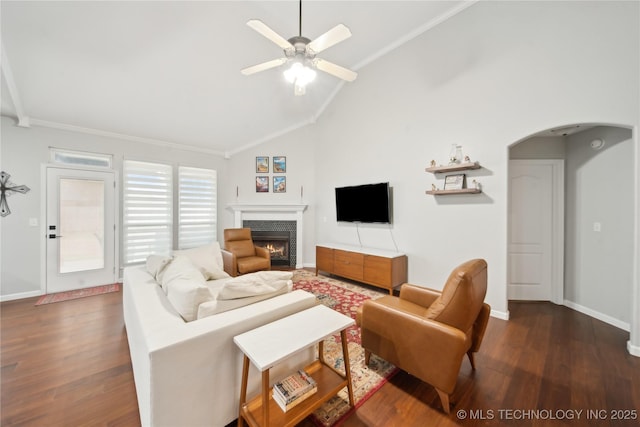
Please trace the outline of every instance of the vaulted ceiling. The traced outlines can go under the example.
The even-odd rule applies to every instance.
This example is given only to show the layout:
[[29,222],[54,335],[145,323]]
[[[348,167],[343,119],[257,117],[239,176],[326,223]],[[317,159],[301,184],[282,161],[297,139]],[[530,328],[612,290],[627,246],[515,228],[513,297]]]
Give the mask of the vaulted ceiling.
[[[281,67],[250,76],[240,74],[241,68],[284,56],[282,50],[246,25],[249,19],[258,18],[287,39],[298,34],[298,1],[140,1],[32,2],[3,0],[0,4],[2,49],[2,115],[17,118],[22,125],[36,125],[121,135],[128,138],[179,144],[207,152],[229,155],[316,120],[338,92],[348,90],[359,82],[345,83],[321,71],[304,96],[294,96],[292,86],[283,79]],[[304,1],[302,11],[302,34],[312,40],[341,22],[349,27],[354,36],[324,51],[321,56],[325,59],[358,72],[361,78],[366,75],[367,64],[472,4],[464,1]]]

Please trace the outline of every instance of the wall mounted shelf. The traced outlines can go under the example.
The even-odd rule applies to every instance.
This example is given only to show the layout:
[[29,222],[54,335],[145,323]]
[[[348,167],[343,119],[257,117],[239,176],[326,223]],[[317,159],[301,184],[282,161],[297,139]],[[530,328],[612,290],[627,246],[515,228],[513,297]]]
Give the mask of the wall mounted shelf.
[[[479,162],[468,162],[466,163],[455,164],[443,166],[437,166],[426,168],[425,171],[435,174],[443,174],[468,170],[481,169]],[[445,195],[468,194],[477,194],[482,193],[481,189],[473,187],[474,188],[468,188],[444,190],[430,190],[426,191],[426,195],[432,195],[436,196]]]
[[466,170],[481,169],[479,162],[471,162],[467,163],[456,164],[443,166],[430,167],[425,169],[426,172],[434,173],[435,174],[453,172]]
[[443,195],[466,194],[477,194],[482,192],[482,190],[473,188],[463,188],[465,189],[451,190],[430,190],[425,192],[427,193],[425,194],[438,196],[439,195]]

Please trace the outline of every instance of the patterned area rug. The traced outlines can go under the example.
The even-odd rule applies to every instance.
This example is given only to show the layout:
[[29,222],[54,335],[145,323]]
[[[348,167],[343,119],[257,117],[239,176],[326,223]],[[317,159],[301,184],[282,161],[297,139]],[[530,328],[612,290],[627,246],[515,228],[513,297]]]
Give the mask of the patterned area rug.
[[[355,409],[349,406],[347,389],[345,388],[314,412],[311,416],[316,425],[324,427],[338,426],[357,408],[363,404],[366,400],[395,374],[399,370],[394,366],[372,354],[369,366],[364,365],[364,351],[361,346],[360,328],[355,325],[347,329],[348,350],[351,366],[352,382],[355,404]],[[322,276],[316,276],[307,270],[296,270],[293,277],[294,289],[300,289],[313,293],[325,305],[355,319],[357,309],[365,300],[379,298],[387,294],[349,283]],[[344,364],[339,334],[325,340],[324,345],[326,362],[333,365],[337,370],[344,373]]]
[[66,301],[76,299],[113,292],[118,292],[120,288],[119,284],[111,284],[109,285],[103,285],[95,287],[81,289],[45,295],[39,298],[35,304],[36,306],[53,303]]

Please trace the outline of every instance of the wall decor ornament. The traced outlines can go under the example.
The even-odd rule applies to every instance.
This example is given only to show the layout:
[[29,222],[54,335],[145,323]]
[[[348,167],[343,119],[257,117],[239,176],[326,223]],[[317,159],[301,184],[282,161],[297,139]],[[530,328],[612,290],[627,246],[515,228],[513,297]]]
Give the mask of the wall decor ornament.
[[256,173],[269,173],[269,157],[267,156],[257,156],[256,159]]
[[7,197],[12,195],[14,193],[20,193],[24,194],[31,190],[25,185],[16,185],[8,179],[12,176],[3,170],[0,174],[0,216],[4,217],[8,216],[11,212],[8,205],[7,201]]
[[284,156],[274,156],[273,159],[273,172],[276,173],[286,173],[286,157]]
[[286,191],[286,176],[274,176],[273,179],[273,192],[276,193],[285,193]]
[[260,192],[258,193],[265,192],[269,193],[269,177],[267,176],[257,176],[256,179],[256,192]]
[[465,174],[457,174],[455,175],[450,175],[446,176],[445,180],[444,189],[447,190],[460,190],[464,188],[466,183],[466,178]]

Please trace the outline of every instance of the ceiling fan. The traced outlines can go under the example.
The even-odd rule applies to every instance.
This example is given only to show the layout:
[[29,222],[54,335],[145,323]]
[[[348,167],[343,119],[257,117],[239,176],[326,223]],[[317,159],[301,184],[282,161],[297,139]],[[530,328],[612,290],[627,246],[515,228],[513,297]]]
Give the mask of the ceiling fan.
[[306,90],[306,85],[312,81],[316,75],[315,68],[349,82],[356,79],[358,73],[317,57],[317,54],[352,36],[351,31],[344,24],[339,24],[312,41],[306,37],[302,36],[302,0],[299,1],[299,35],[286,39],[278,34],[259,19],[248,20],[247,25],[283,49],[285,57],[269,61],[242,69],[241,74],[249,75],[287,64],[291,64],[289,68],[284,72],[285,78],[294,85],[294,95],[303,95]]

